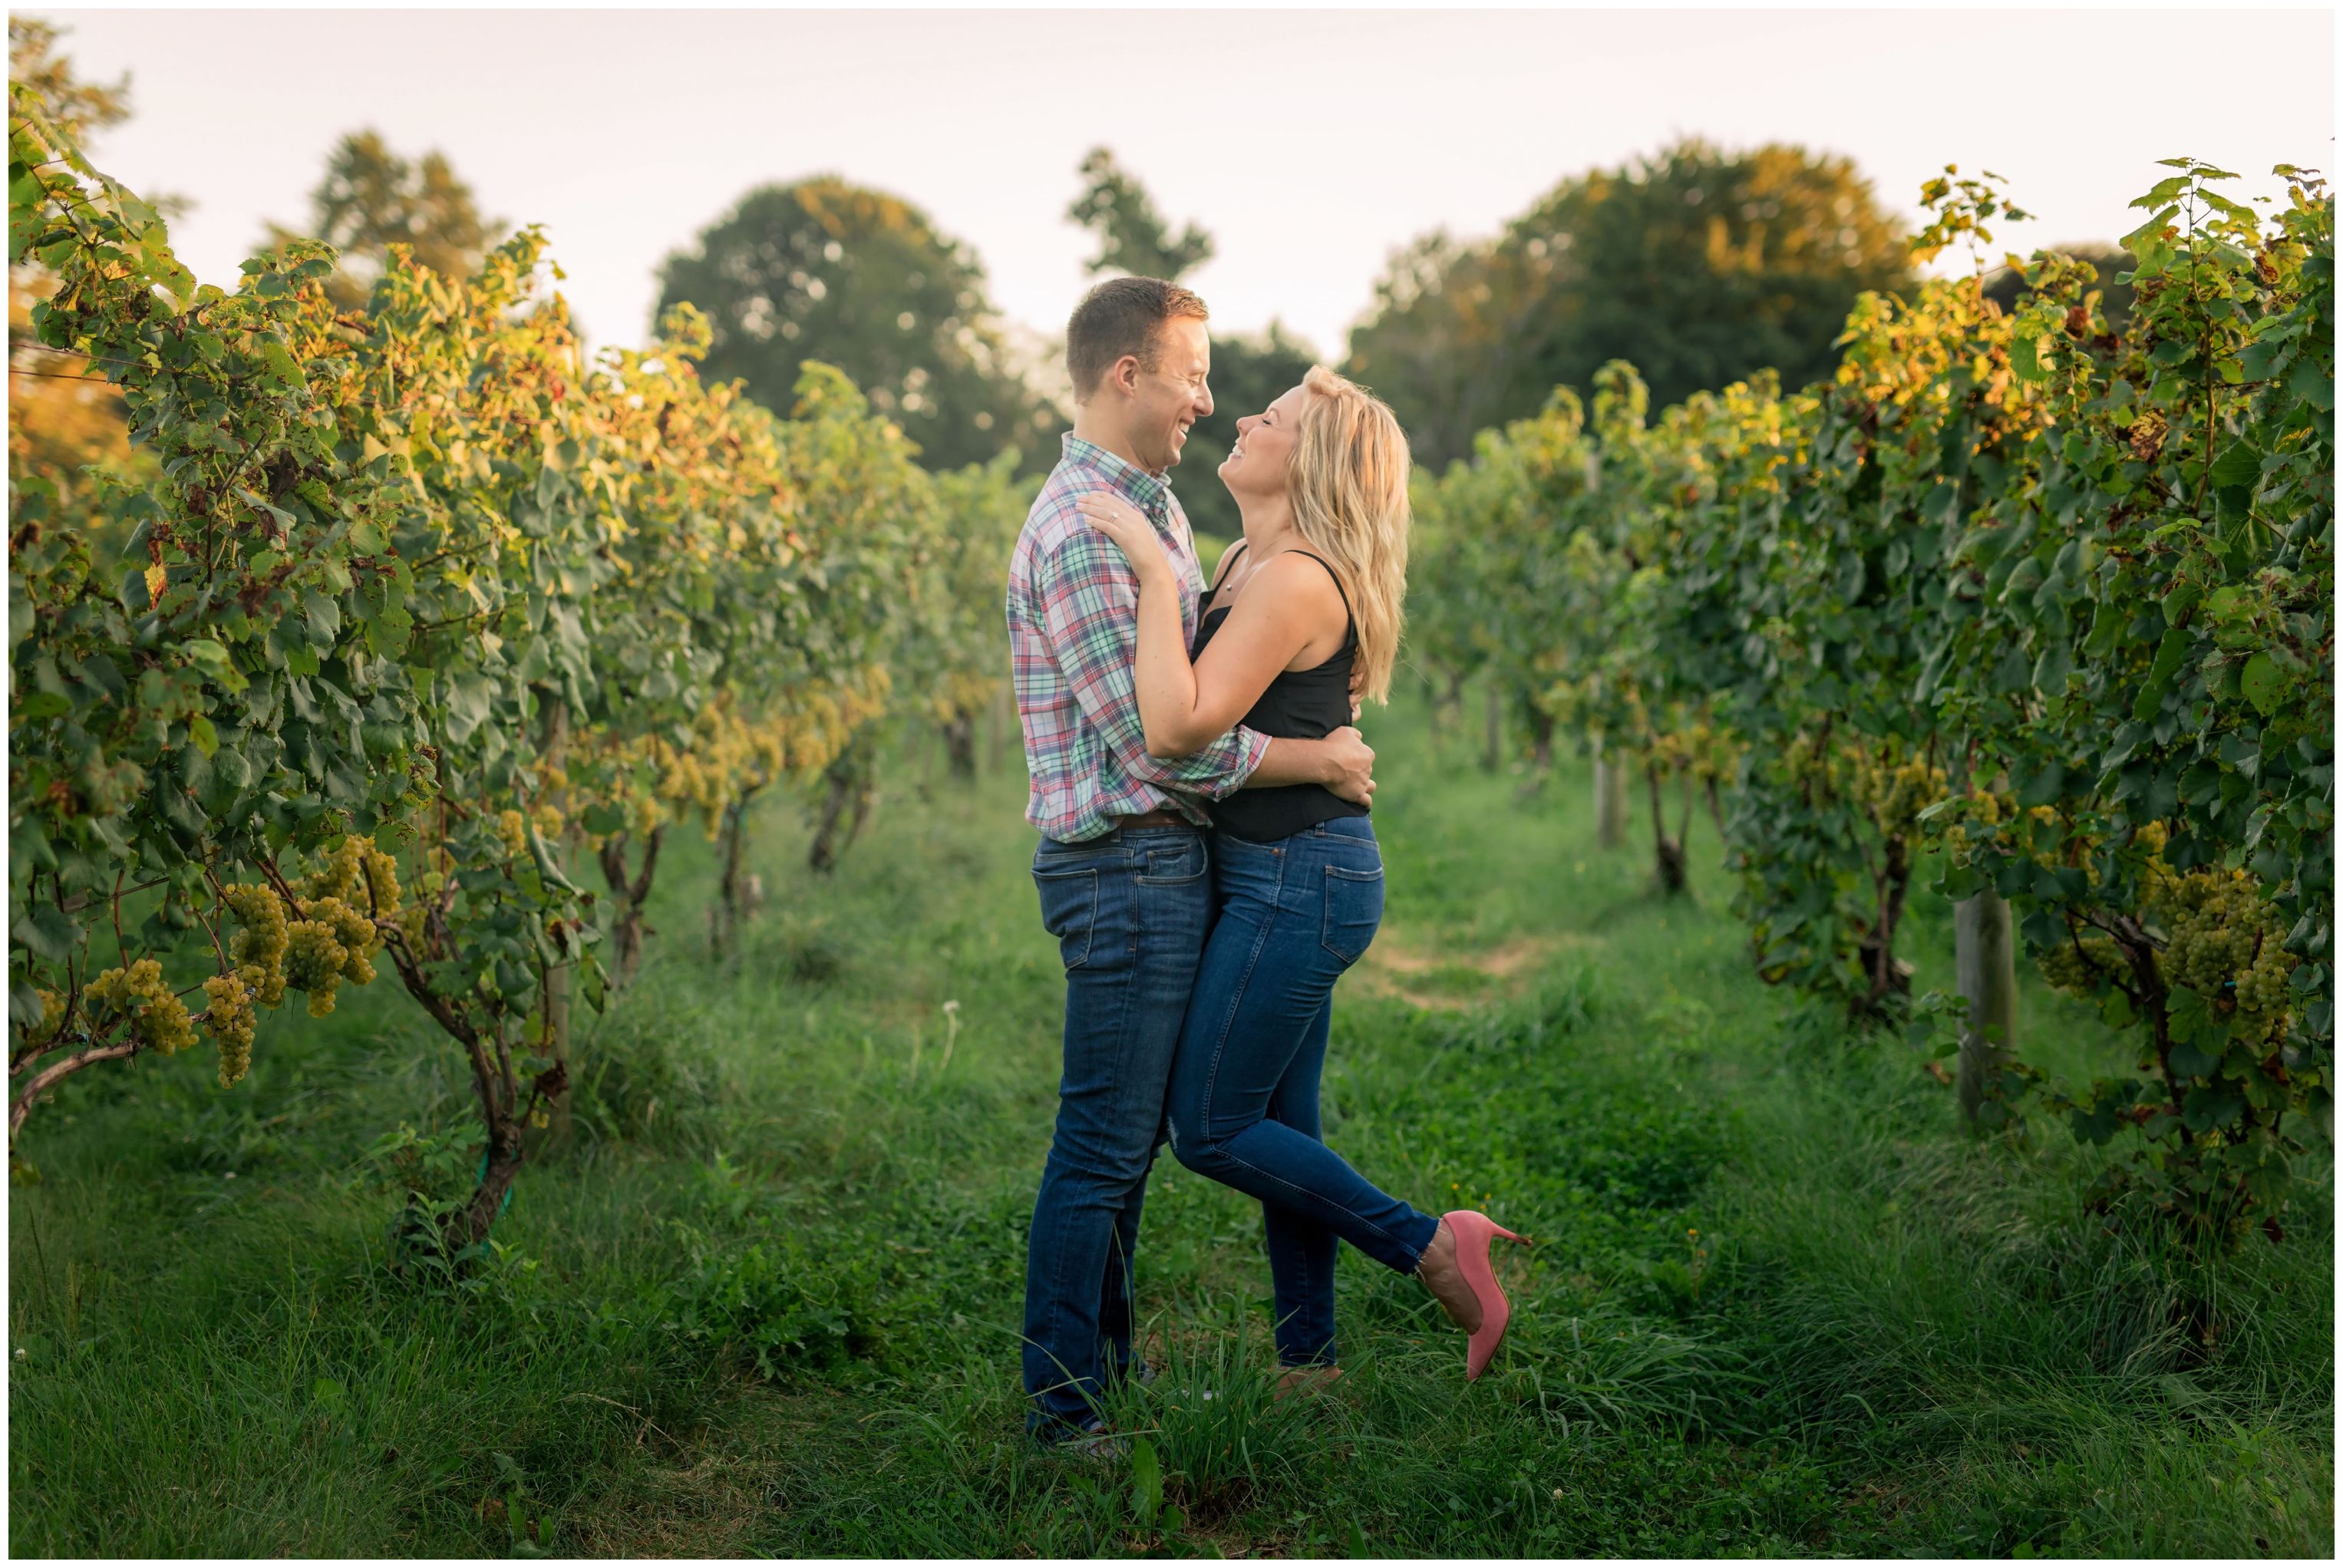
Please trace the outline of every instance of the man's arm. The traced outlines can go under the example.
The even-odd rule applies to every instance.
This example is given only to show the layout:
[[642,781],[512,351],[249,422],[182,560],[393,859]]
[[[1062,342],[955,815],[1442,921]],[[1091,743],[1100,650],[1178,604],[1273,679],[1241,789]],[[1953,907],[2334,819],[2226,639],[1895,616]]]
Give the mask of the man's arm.
[[1244,781],[1244,789],[1318,783],[1352,803],[1371,807],[1374,785],[1371,771],[1374,755],[1355,728],[1344,726],[1319,740],[1272,738],[1260,763]]

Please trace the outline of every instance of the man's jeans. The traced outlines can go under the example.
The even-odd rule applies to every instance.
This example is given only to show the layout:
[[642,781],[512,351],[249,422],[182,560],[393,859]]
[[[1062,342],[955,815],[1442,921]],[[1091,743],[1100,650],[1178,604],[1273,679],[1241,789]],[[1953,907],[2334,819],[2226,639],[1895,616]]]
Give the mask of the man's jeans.
[[1022,1364],[1025,1386],[1036,1407],[1029,1420],[1039,1432],[1079,1428],[1095,1416],[1093,1402],[1105,1382],[1128,1371],[1132,1352],[1132,1262],[1147,1177],[1161,1137],[1172,1060],[1212,919],[1212,899],[1205,834],[1190,827],[1124,829],[1077,845],[1042,838],[1033,865],[1044,925],[1060,941],[1067,988],[1060,1108],[1031,1228]]

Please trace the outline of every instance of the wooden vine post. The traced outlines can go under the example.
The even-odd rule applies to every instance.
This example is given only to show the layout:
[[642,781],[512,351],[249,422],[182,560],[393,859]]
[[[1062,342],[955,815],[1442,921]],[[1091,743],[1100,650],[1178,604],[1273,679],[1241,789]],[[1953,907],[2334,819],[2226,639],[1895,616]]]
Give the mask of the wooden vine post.
[[2010,906],[1989,887],[1955,904],[1956,985],[1968,1008],[1960,1040],[1956,1091],[1964,1124],[1976,1128],[1992,1079],[2014,1055],[2016,1042],[2015,946]]

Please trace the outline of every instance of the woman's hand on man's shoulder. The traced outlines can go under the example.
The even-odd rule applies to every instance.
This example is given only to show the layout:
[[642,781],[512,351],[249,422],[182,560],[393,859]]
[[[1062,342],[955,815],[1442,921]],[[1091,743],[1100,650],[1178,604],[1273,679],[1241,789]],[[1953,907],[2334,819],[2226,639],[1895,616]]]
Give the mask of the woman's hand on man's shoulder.
[[1076,498],[1076,508],[1089,526],[1113,541],[1142,580],[1171,573],[1171,563],[1154,527],[1134,506],[1109,490],[1086,491]]

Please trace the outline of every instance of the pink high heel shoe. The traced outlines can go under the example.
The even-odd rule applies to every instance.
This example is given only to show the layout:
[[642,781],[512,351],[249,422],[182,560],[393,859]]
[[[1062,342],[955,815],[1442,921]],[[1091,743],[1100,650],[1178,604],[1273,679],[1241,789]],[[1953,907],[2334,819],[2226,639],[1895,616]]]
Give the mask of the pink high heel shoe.
[[1456,1261],[1462,1274],[1482,1305],[1483,1325],[1470,1336],[1468,1345],[1467,1381],[1476,1381],[1483,1373],[1505,1334],[1510,1316],[1510,1303],[1494,1278],[1490,1255],[1496,1237],[1520,1242],[1524,1239],[1495,1224],[1485,1214],[1471,1211],[1454,1211],[1442,1216],[1456,1241]]

